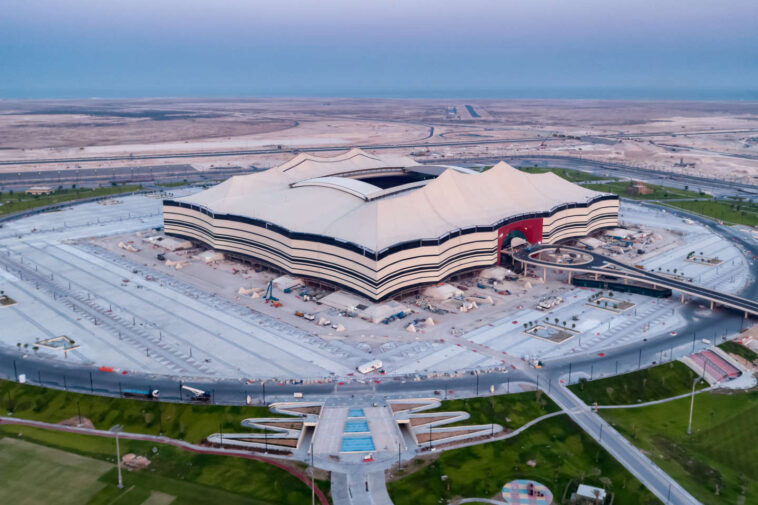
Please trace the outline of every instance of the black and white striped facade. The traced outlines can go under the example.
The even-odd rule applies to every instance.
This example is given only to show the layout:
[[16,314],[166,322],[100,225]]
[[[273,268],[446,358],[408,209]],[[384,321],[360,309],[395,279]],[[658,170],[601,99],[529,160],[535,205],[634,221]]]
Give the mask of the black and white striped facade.
[[[391,188],[380,189],[381,200],[372,200],[368,186],[350,182],[344,191],[340,190],[338,177],[317,174],[318,186],[306,194],[296,186],[302,179],[286,184],[286,189],[269,183],[277,177],[276,169],[271,169],[258,188],[249,191],[235,187],[234,178],[197,195],[163,202],[165,234],[202,243],[215,250],[264,262],[293,275],[336,284],[374,300],[380,300],[400,291],[441,281],[461,271],[488,267],[498,263],[501,250],[514,235],[532,242],[552,243],[574,237],[582,237],[597,229],[617,226],[619,203],[617,196],[580,189],[574,202],[570,199],[544,209],[523,209],[523,213],[506,212],[493,219],[499,209],[479,210],[478,205],[500,206],[491,193],[469,202],[467,195],[477,195],[466,185],[481,183],[491,189],[493,181],[509,177],[514,180],[499,182],[505,186],[517,183],[521,176],[507,171],[500,174],[449,173],[449,169],[424,185],[422,181],[400,185],[396,195]],[[320,198],[344,199],[343,214],[337,214],[342,202],[324,201],[325,225],[312,230],[300,225],[296,215],[304,210],[317,213],[311,202]],[[261,211],[267,185],[286,199],[275,209]],[[463,198],[460,207],[437,206],[433,200],[437,191],[448,201]],[[553,191],[578,186],[551,178],[544,178],[556,187]],[[210,197],[203,195],[223,185],[230,186]],[[309,215],[302,220],[321,223],[317,215]],[[248,212],[240,200],[252,199]],[[385,217],[394,224],[386,228],[380,221]],[[308,206],[297,200],[300,194],[309,201]],[[382,204],[367,212],[367,206],[377,202]],[[416,207],[423,219],[413,218]],[[390,237],[386,238],[380,234],[385,228]],[[457,213],[471,213],[458,218]]]

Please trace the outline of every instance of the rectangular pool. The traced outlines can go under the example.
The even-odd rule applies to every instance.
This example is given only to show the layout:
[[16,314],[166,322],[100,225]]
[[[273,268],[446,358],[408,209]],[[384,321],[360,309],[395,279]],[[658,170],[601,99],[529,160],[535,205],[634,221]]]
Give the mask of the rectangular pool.
[[367,421],[347,421],[345,425],[344,432],[347,433],[366,433],[370,432]]
[[368,436],[369,437],[346,437],[342,439],[341,452],[367,452],[374,451],[375,448],[372,437]]
[[352,408],[354,409],[349,409],[348,413],[348,417],[351,418],[365,417],[365,415],[363,409]]

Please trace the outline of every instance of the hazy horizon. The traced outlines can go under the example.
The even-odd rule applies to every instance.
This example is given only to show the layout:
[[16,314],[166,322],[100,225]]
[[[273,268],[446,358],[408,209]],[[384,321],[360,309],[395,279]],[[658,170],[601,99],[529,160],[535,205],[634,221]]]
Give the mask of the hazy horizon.
[[283,0],[275,4],[228,0],[213,3],[171,0],[156,3],[145,0],[103,2],[80,0],[70,6],[51,0],[8,0],[0,24],[0,98],[286,97],[603,99],[682,100],[758,100],[758,1],[731,0],[727,7],[706,0],[646,2],[581,0],[570,4],[556,0],[472,0],[464,4],[418,0],[395,2],[331,0]]

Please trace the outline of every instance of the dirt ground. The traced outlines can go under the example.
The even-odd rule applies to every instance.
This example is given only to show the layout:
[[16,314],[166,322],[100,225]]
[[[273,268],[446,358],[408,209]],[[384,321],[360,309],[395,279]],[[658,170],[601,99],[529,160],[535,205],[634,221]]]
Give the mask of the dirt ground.
[[[468,102],[437,100],[281,99],[214,100],[204,99],[145,99],[141,100],[0,101],[0,161],[159,154],[170,156],[183,153],[270,149],[274,153],[216,157],[161,158],[157,160],[63,161],[59,163],[2,166],[3,171],[66,169],[188,163],[199,169],[234,166],[269,168],[291,157],[290,148],[391,144],[415,144],[395,150],[399,154],[411,154],[422,160],[540,154],[577,156],[693,175],[708,175],[755,183],[758,179],[758,103],[702,102],[639,102],[576,100],[473,100]],[[520,142],[455,146],[423,146],[428,143],[512,139]],[[466,106],[470,105],[478,117],[471,114]]]

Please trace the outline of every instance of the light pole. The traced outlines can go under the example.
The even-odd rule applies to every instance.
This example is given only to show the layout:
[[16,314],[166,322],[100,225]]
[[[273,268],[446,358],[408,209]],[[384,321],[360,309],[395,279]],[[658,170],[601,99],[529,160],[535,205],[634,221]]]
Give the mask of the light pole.
[[312,505],[315,505],[315,470],[314,461],[313,442],[311,441],[311,477],[312,499]]
[[693,416],[694,403],[695,387],[700,378],[696,377],[693,381],[691,397],[691,402],[687,432],[688,435],[691,435],[692,418]]
[[118,480],[117,489],[123,489],[123,484],[121,466],[120,449],[119,444],[119,440],[118,431],[116,431],[116,437],[115,435],[116,440],[117,462],[118,476]]

